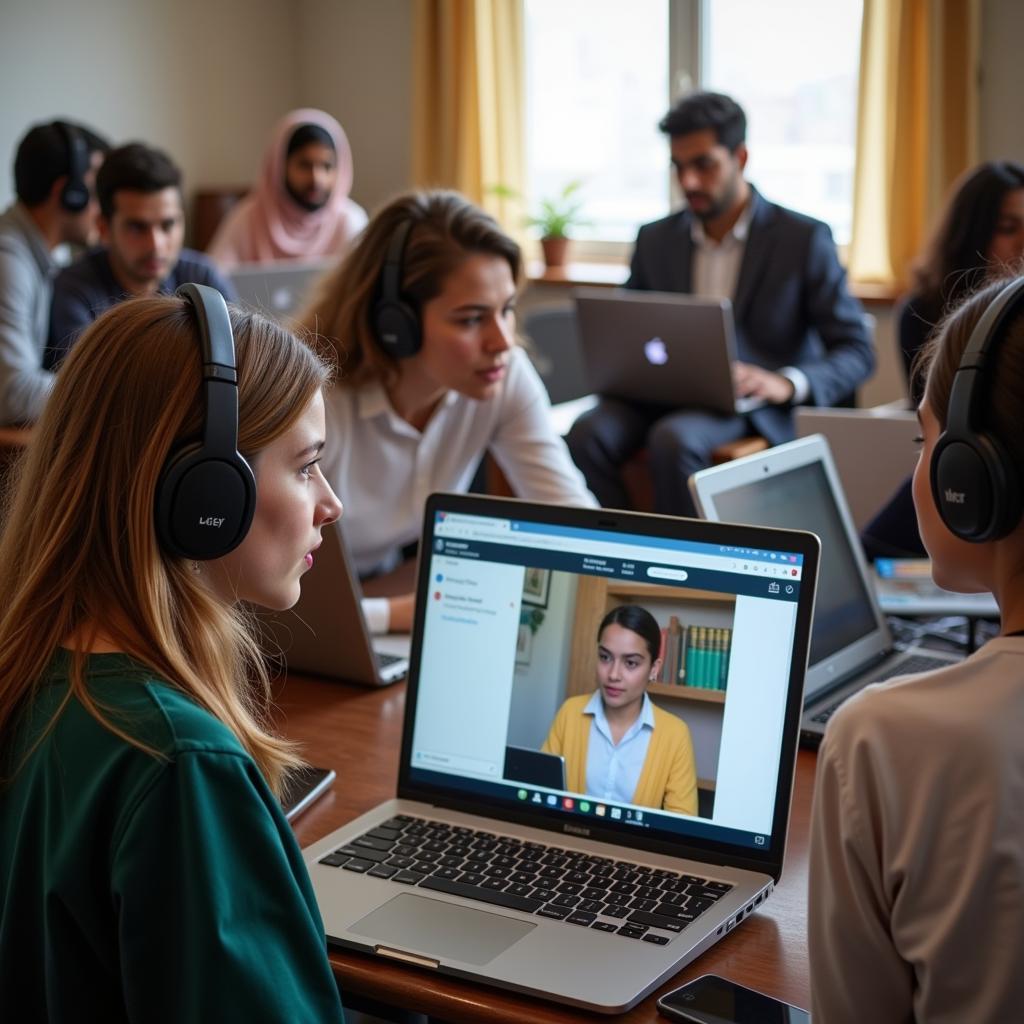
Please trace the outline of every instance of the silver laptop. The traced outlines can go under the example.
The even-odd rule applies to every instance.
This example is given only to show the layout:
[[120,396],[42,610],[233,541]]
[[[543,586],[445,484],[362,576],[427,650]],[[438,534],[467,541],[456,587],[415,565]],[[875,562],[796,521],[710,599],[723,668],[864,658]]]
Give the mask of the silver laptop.
[[[818,557],[818,541],[810,534],[599,510],[555,507],[469,495],[432,495],[426,506],[397,796],[303,851],[330,942],[380,957],[570,1004],[592,1014],[625,1011],[757,910],[782,873]],[[705,813],[687,810],[642,805],[604,792],[571,791],[502,776],[508,746],[540,750],[564,699],[594,689],[598,626],[608,607],[640,602],[664,625],[702,621],[732,628],[731,659],[716,691],[666,682],[647,691],[654,704],[688,725],[699,789],[712,794]],[[793,574],[787,592],[739,565],[735,552],[749,547],[785,562]]]
[[321,546],[317,552],[314,567],[303,577],[301,597],[293,609],[278,613],[258,613],[265,628],[265,646],[270,654],[283,656],[289,671],[302,672],[370,686],[388,685],[404,677],[407,671],[410,638],[406,635],[371,636],[362,609],[362,591],[339,526],[334,524],[323,529]]
[[312,286],[326,271],[335,265],[335,261],[299,262],[284,261],[267,264],[242,264],[230,272],[230,277],[242,304],[269,317],[280,320],[298,313],[309,300]]
[[668,293],[599,289],[575,289],[580,342],[592,390],[600,395],[677,408],[701,408],[724,414],[742,414],[763,405],[763,400],[735,397],[731,369],[737,355],[731,301]]
[[868,685],[897,675],[932,670],[962,660],[962,656],[913,647],[896,651],[891,633],[879,607],[854,525],[825,439],[818,434],[692,475],[689,485],[699,512],[709,519],[808,529],[820,537],[822,550],[820,582],[811,643],[801,738],[809,747],[819,744],[829,718],[846,698]]
[[827,439],[833,460],[845,493],[854,525],[860,532],[889,501],[914,469],[919,451],[914,439],[921,431],[914,411],[892,405],[868,409],[852,409],[799,407],[794,410],[794,425],[797,438],[820,433]]

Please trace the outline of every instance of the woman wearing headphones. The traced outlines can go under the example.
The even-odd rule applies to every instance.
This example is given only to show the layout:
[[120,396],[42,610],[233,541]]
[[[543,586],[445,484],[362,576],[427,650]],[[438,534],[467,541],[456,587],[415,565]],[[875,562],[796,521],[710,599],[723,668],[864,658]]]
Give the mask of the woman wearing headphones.
[[[521,250],[492,219],[457,193],[438,191],[402,195],[376,214],[340,267],[324,279],[314,303],[301,319],[305,329],[323,335],[338,352],[341,378],[326,400],[330,432],[347,440],[325,456],[324,473],[342,499],[351,494],[372,495],[373,501],[345,516],[345,535],[361,576],[394,568],[403,548],[419,538],[424,500],[433,491],[466,491],[485,452],[490,452],[519,497],[552,503],[594,505],[594,500],[550,423],[547,392],[515,337],[515,303],[522,276]],[[365,603],[372,629],[379,631],[410,629],[412,616],[411,594],[403,598]]]
[[[993,591],[1001,609],[1002,634],[963,662],[941,670],[871,686],[846,702],[831,722],[819,755],[811,840],[809,926],[813,1013],[815,1022],[998,1021],[1020,1020],[1024,997],[1024,844],[1024,525],[1021,521],[1024,442],[1019,419],[1024,396],[1024,278],[990,285],[952,312],[925,351],[926,383],[918,410],[924,441],[912,486],[921,534],[940,586],[963,592]],[[972,350],[983,338],[989,341],[981,370],[959,368],[970,340]]]
[[689,729],[681,719],[654,706],[646,692],[648,684],[657,678],[660,667],[661,630],[651,613],[637,605],[620,605],[607,613],[598,627],[596,689],[593,694],[570,697],[559,709],[542,750],[565,757],[567,789],[615,803],[628,803],[691,815],[698,814],[695,757]]
[[[62,368],[20,472],[0,545],[0,921],[0,1004],[21,1019],[171,1021],[228,1020],[342,1021],[343,1013],[326,954],[323,928],[299,848],[276,800],[286,773],[299,763],[295,748],[267,730],[268,679],[262,656],[238,601],[284,609],[295,603],[324,525],[339,517],[342,508],[316,466],[325,435],[322,393],[328,372],[310,349],[264,318],[227,310],[218,292],[189,285],[188,297],[156,297],[120,303],[92,324]],[[220,364],[215,379],[200,380],[202,323],[210,325],[202,361]],[[232,363],[231,326],[237,347],[237,388],[223,369]]]

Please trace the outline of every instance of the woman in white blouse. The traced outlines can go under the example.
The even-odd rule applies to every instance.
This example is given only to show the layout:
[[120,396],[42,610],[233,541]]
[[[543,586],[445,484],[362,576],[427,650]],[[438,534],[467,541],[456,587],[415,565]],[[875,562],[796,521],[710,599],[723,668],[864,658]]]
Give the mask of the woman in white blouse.
[[[433,491],[466,491],[485,452],[490,452],[519,498],[563,504],[594,505],[594,500],[550,421],[548,398],[542,382],[515,338],[515,303],[523,274],[521,250],[489,216],[455,192],[435,191],[400,195],[375,215],[346,259],[322,281],[312,305],[301,318],[304,328],[325,338],[338,352],[339,380],[327,397],[328,428],[347,440],[322,461],[323,472],[346,506],[345,536],[361,576],[389,570],[399,562],[402,548],[419,538],[424,500]],[[373,631],[408,630],[412,622],[412,594],[384,601],[364,602]]]

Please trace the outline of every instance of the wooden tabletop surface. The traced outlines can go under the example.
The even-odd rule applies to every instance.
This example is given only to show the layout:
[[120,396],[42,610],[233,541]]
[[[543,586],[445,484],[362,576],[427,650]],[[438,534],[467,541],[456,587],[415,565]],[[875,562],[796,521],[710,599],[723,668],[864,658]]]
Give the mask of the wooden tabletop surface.
[[[295,831],[303,847],[396,794],[398,761],[404,709],[405,685],[371,689],[294,676],[280,680],[275,688],[278,725],[287,736],[302,743],[304,756],[314,764],[334,768],[338,776],[330,792],[296,820]],[[654,1006],[657,996],[707,972],[718,974],[802,1007],[809,1007],[809,979],[805,939],[808,833],[815,760],[813,752],[799,752],[789,837],[783,878],[766,904],[734,931],[651,996],[617,1019],[631,1023],[663,1021]],[[453,1024],[476,1022],[568,1022],[582,1019],[578,1010],[389,962],[333,947],[329,955],[343,992],[353,992],[403,1008],[428,1013]]]

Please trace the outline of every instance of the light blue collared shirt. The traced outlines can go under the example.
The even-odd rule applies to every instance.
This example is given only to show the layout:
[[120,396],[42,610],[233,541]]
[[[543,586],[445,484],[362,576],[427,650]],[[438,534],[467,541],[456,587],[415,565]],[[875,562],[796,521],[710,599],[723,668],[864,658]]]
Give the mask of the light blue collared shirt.
[[586,776],[586,791],[588,795],[613,803],[631,803],[644,765],[654,725],[653,705],[645,692],[640,714],[616,746],[613,742],[600,691],[596,690],[583,712],[593,716],[589,737]]

